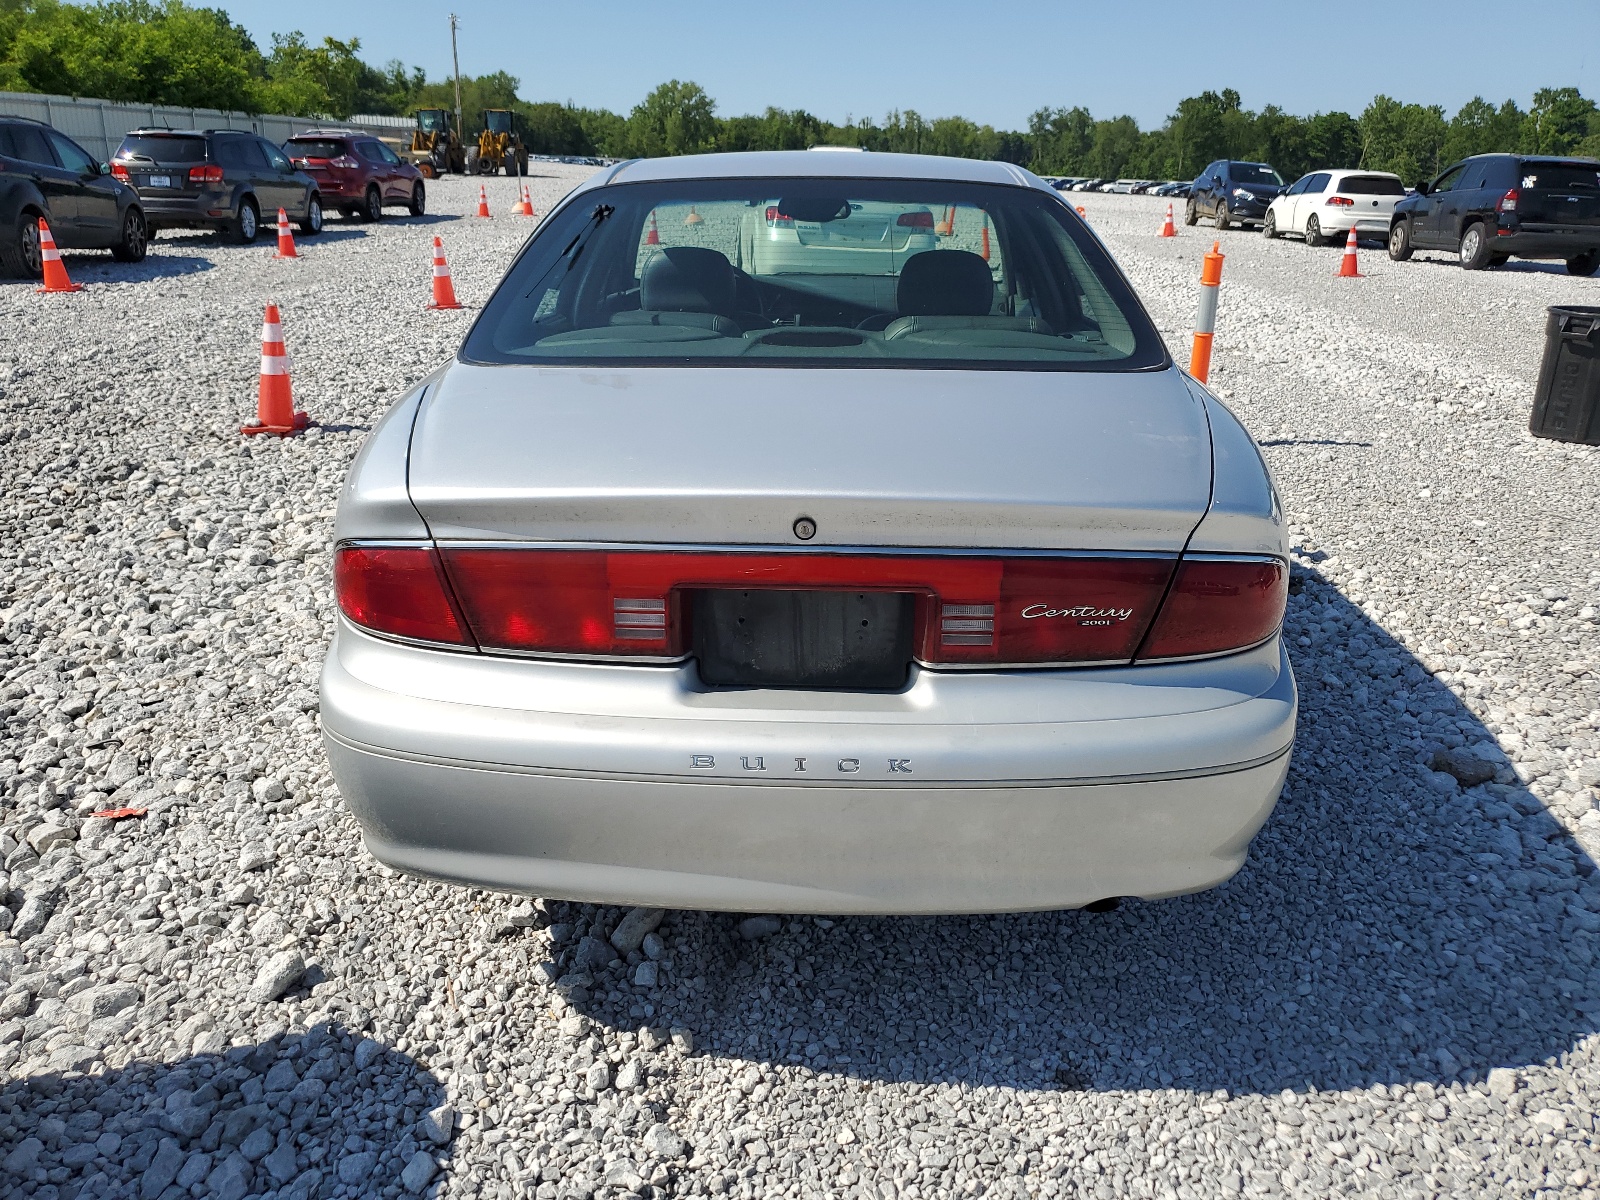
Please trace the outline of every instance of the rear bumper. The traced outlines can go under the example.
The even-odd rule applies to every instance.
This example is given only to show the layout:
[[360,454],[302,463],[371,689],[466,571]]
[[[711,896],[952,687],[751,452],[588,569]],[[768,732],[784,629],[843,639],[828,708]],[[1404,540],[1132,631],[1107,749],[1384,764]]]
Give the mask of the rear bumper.
[[141,195],[140,202],[149,223],[172,227],[177,226],[199,228],[221,227],[233,219],[233,212],[230,201],[225,195],[203,195],[199,197],[161,198]]
[[1600,248],[1600,227],[1573,228],[1519,229],[1515,230],[1497,229],[1492,248],[1497,252],[1513,254],[1520,257],[1566,259]]
[[1297,699],[1287,660],[1278,642],[1217,662],[1107,671],[919,675],[903,694],[863,696],[789,692],[706,692],[692,668],[638,668],[488,659],[379,643],[345,625],[336,637],[322,676],[322,716],[333,773],[375,856],[398,869],[472,885],[596,902],[737,910],[851,913],[938,913],[1070,908],[1116,894],[1156,898],[1211,888],[1234,874],[1276,801],[1288,765]]
[[1360,236],[1369,236],[1386,240],[1391,227],[1391,218],[1386,214],[1355,215],[1331,210],[1326,214],[1319,210],[1318,215],[1319,222],[1324,232],[1347,234],[1350,229],[1354,228]]

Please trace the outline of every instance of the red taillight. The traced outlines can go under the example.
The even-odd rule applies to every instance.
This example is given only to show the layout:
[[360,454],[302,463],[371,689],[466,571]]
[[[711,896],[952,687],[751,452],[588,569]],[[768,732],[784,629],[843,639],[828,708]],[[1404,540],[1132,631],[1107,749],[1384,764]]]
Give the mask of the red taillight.
[[427,547],[346,546],[339,549],[335,561],[335,590],[341,610],[350,621],[383,635],[470,648],[474,645],[459,616],[439,564],[437,552]]
[[212,164],[192,167],[188,174],[189,182],[199,184],[221,184],[224,180],[223,168],[219,165]]
[[686,594],[699,589],[869,590],[909,593],[917,597],[917,658],[932,664],[980,665],[1125,661],[1130,659],[1154,616],[1173,569],[1173,560],[1159,558],[926,556],[487,549],[443,549],[444,567],[472,634],[483,648],[529,653],[675,658],[690,651]]
[[1515,188],[1506,192],[1499,201],[1498,207],[1500,212],[1516,212],[1519,199],[1519,191]]
[[931,212],[924,211],[901,213],[897,219],[897,225],[901,227],[932,230],[934,226],[934,220]]
[[1337,195],[1330,198],[1325,202],[1326,206],[1345,207],[1351,207],[1355,204],[1352,199]]
[[1033,556],[926,556],[497,549],[355,546],[338,550],[334,580],[341,610],[350,621],[381,634],[445,645],[536,654],[675,659],[691,651],[688,593],[704,589],[858,590],[908,593],[916,597],[916,658],[933,666],[984,666],[1120,662],[1191,658],[1242,650],[1270,638],[1282,624],[1287,595],[1288,569],[1278,560],[1189,559]]
[[765,211],[766,220],[769,225],[781,227],[793,227],[793,219],[780,211],[776,205],[768,205]]
[[115,179],[126,184],[130,182],[130,175],[127,168],[123,163],[111,163],[110,173]]
[[1205,656],[1248,647],[1266,640],[1280,627],[1285,611],[1289,576],[1286,566],[1278,560],[1231,560],[1187,559],[1180,564],[1165,603],[1138,656],[1140,661]]
[[359,169],[360,163],[353,157],[347,154],[343,154],[330,160],[328,165],[346,170],[350,170]]

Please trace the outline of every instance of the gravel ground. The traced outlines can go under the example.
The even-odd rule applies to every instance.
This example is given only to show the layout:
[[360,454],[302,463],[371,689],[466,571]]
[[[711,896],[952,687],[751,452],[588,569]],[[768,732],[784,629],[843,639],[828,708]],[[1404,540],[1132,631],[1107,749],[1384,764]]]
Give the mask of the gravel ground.
[[[1600,843],[1600,580],[1591,451],[1531,440],[1525,431],[1546,303],[1600,300],[1600,284],[1525,264],[1478,274],[1364,252],[1365,281],[1334,280],[1337,253],[1230,231],[1213,380],[1262,441],[1295,523],[1296,569],[1289,630],[1304,700],[1301,742],[1285,797],[1239,877],[1212,893],[1113,911],[914,921],[639,913],[472,893],[393,876],[366,856],[330,782],[316,732],[315,677],[330,630],[329,519],[347,464],[383,407],[452,351],[472,313],[426,313],[430,234],[443,234],[462,301],[480,304],[530,224],[507,216],[512,186],[494,184],[495,221],[468,219],[476,184],[434,184],[430,219],[332,225],[298,260],[169,234],[140,268],[68,254],[83,294],[55,298],[0,284],[0,717],[0,927],[0,1181],[7,1196],[530,1196],[1090,1196],[1598,1196]],[[1158,240],[1159,201],[1095,195],[1082,200],[1181,356],[1207,228]],[[290,442],[242,440],[235,426],[252,412],[260,312],[280,301],[300,400],[321,426]],[[533,195],[541,212],[584,171],[540,165]],[[125,806],[146,814],[113,821],[87,814]]]

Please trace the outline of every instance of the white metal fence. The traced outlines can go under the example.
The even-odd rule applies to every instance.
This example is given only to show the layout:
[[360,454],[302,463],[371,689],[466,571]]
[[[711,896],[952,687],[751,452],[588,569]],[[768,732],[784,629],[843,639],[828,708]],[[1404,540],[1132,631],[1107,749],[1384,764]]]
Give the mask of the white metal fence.
[[279,145],[299,131],[309,128],[354,128],[381,136],[395,136],[411,131],[414,122],[408,117],[360,115],[342,121],[271,115],[257,115],[208,109],[120,103],[105,100],[21,93],[0,92],[0,114],[27,117],[45,122],[75,140],[99,160],[108,160],[129,130],[142,127],[164,127],[190,129],[232,129],[252,131]]

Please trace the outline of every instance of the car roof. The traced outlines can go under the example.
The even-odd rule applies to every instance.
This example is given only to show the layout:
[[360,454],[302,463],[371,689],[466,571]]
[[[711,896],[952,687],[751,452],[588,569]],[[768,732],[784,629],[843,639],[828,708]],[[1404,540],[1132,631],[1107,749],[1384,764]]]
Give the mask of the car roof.
[[336,137],[375,137],[376,135],[369,134],[362,131],[338,128],[314,128],[300,131],[292,135],[288,140],[315,137],[319,138]]
[[250,131],[230,129],[179,129],[163,127],[154,127],[150,128],[137,128],[128,130],[126,136],[145,136],[206,137],[208,136],[232,134],[243,136],[261,136]]
[[31,124],[48,129],[53,127],[44,122],[39,120],[18,115],[6,114],[0,114],[0,121],[13,122],[18,122]]
[[754,152],[720,153],[625,161],[591,181],[590,185],[701,179],[780,178],[852,178],[930,180],[1034,187],[1050,190],[1045,182],[1023,168],[1004,162],[911,154],[867,152],[853,153],[824,153],[816,151],[762,151]]

